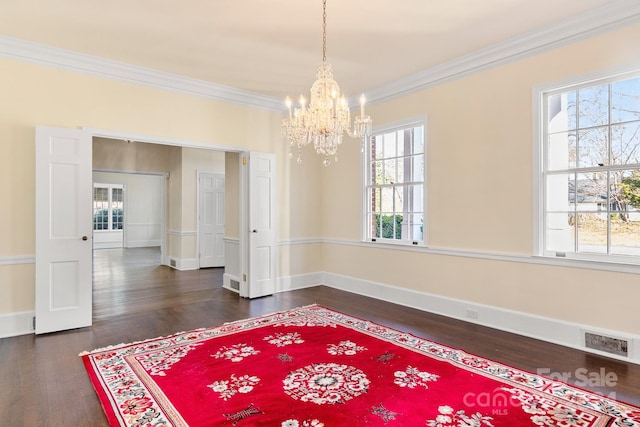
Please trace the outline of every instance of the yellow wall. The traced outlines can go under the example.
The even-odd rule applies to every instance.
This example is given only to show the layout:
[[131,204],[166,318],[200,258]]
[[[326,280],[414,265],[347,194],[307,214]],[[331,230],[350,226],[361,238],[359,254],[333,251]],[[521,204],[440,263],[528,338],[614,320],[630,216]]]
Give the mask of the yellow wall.
[[[275,152],[283,158],[277,160],[284,169],[288,164],[280,128],[281,115],[267,110],[249,108],[171,92],[6,59],[0,59],[0,154],[0,178],[4,184],[0,188],[1,211],[0,216],[0,258],[33,257],[35,250],[35,154],[34,143],[36,125],[42,125],[72,128],[85,127],[202,142],[267,152]],[[0,266],[0,315],[34,309],[34,264],[10,264]],[[170,227],[180,227],[183,219],[175,210],[169,218]],[[169,249],[180,255],[191,248],[177,242],[173,248],[169,238]],[[289,210],[291,201],[282,199],[279,204],[285,212]]]
[[[393,250],[361,245],[360,144],[347,139],[340,150],[340,160],[326,169],[312,150],[305,150],[302,166],[290,160],[281,134],[279,114],[20,62],[0,59],[0,180],[0,199],[4,208],[0,214],[0,257],[33,256],[35,248],[34,223],[34,149],[35,125],[44,125],[74,128],[80,126],[205,142],[277,153],[278,238],[280,258],[278,268],[280,276],[299,275],[323,270],[328,272],[603,328],[640,334],[640,313],[633,304],[640,299],[639,275]],[[635,26],[499,67],[371,107],[369,112],[378,125],[420,115],[427,116],[428,211],[426,220],[430,247],[530,256],[533,250],[532,157],[532,89],[535,85],[638,60],[637,42],[640,38],[640,26]],[[33,310],[33,264],[0,265],[0,314]],[[169,228],[179,230],[185,218],[170,209]],[[169,248],[179,257],[187,248],[169,238]],[[303,243],[295,240],[318,237],[333,239],[331,243]],[[231,223],[227,237],[237,237],[238,224]],[[181,188],[169,187],[170,196]]]
[[[633,62],[640,64],[636,40],[640,40],[640,26],[635,26],[452,81],[391,101],[371,106],[368,110],[377,126],[416,116],[426,116],[427,156],[428,244],[431,248],[500,253],[521,256],[533,256],[532,121],[532,95],[534,86]],[[453,298],[614,330],[640,334],[640,311],[635,306],[640,299],[639,275],[519,263],[373,248],[368,245],[327,244],[324,248],[325,271]],[[341,150],[341,165],[322,171],[324,236],[353,241],[361,239],[361,199],[357,196],[360,185],[359,150],[355,144]]]
[[171,147],[166,145],[151,144],[132,141],[128,142],[122,140],[94,137],[93,140],[93,169],[99,169],[113,171],[113,170],[129,172],[144,172],[165,173],[169,171],[169,167]]

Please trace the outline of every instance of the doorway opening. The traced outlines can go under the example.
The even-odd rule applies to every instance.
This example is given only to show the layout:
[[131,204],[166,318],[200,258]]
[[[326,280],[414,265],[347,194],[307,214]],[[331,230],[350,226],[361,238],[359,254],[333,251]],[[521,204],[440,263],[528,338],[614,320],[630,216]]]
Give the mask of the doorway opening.
[[[194,148],[93,136],[93,179],[94,191],[105,200],[97,201],[94,194],[93,299],[93,319],[98,320],[144,310],[167,309],[183,300],[205,297],[202,293],[222,287],[225,263],[224,248],[224,198],[224,187],[220,188],[225,182],[225,152],[216,149]],[[215,177],[213,198],[199,195],[202,176]],[[214,219],[213,233],[200,233],[202,213],[214,212],[207,220]],[[202,265],[202,253],[209,254],[208,264]],[[204,267],[218,267],[206,272],[198,270]],[[116,242],[118,232],[121,240]]]

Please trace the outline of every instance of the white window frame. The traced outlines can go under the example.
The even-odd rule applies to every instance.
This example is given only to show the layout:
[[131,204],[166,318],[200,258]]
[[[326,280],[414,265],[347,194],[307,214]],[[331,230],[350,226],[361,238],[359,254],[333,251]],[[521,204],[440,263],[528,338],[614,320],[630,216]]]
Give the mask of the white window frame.
[[[361,234],[363,242],[379,244],[384,244],[417,247],[427,247],[428,236],[427,217],[427,151],[427,121],[425,116],[417,116],[382,125],[374,126],[372,134],[367,136],[366,140],[362,140],[361,173]],[[423,192],[422,196],[423,204],[422,208],[423,218],[422,240],[418,241],[378,238],[374,240],[369,236],[368,207],[370,201],[368,197],[369,175],[369,166],[371,151],[371,142],[373,137],[380,134],[411,128],[419,126],[422,126],[423,143],[424,173],[422,184]]]
[[640,263],[640,256],[632,256],[566,252],[547,251],[545,246],[546,220],[545,180],[546,148],[545,139],[547,132],[547,111],[546,98],[550,95],[636,77],[640,77],[640,63],[635,63],[618,67],[601,70],[591,73],[534,86],[532,95],[533,153],[533,229],[534,256],[557,260],[577,261],[603,265],[633,265],[634,270]]

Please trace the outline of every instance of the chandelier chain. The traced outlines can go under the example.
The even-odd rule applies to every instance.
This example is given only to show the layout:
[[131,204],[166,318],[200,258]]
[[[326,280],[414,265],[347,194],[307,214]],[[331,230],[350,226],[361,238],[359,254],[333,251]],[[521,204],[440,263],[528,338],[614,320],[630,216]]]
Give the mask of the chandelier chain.
[[300,96],[299,106],[294,108],[291,99],[287,96],[286,103],[288,111],[288,118],[283,119],[282,125],[289,144],[289,157],[293,159],[293,150],[296,146],[298,150],[298,163],[302,162],[300,149],[308,145],[312,145],[317,153],[324,157],[323,164],[328,167],[333,157],[337,162],[337,153],[338,147],[342,142],[344,133],[354,138],[362,138],[363,142],[371,132],[371,118],[365,115],[364,107],[365,103],[364,94],[360,99],[360,113],[354,120],[352,125],[350,108],[346,97],[340,93],[340,89],[334,78],[331,65],[326,62],[327,50],[327,17],[326,6],[327,0],[323,0],[323,15],[322,62],[316,75],[316,79],[311,88],[308,101],[304,96]]
[[322,57],[323,63],[326,62],[326,16],[327,18],[326,9],[326,0],[323,0],[323,59]]

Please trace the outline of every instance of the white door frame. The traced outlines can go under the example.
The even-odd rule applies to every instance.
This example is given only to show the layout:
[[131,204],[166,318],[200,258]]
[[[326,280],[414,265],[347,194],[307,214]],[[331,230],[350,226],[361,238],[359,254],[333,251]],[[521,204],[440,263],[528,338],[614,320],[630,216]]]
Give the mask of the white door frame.
[[[180,139],[154,136],[109,130],[83,127],[79,130],[84,133],[87,138],[92,141],[96,137],[100,137],[112,139],[129,140],[160,145],[164,145],[220,151],[240,153],[239,158],[242,166],[243,159],[248,157],[249,149]],[[239,176],[239,205],[240,210],[239,215],[241,219],[239,229],[240,238],[239,247],[241,272],[243,279],[242,284],[246,279],[249,263],[248,256],[248,234],[247,230],[248,218],[247,212],[248,206],[248,186],[249,184],[247,168],[240,167]],[[91,158],[89,158],[87,167],[93,171],[93,163]],[[166,243],[166,233],[162,234],[162,242],[163,248]],[[88,179],[87,185],[92,186],[93,180],[91,176]],[[87,251],[92,252],[92,246],[87,245]],[[89,297],[92,305],[92,297],[91,292]],[[164,264],[169,260],[163,259]],[[90,289],[93,284],[89,284]]]
[[[249,183],[248,174],[248,168],[243,168],[243,158],[249,158],[249,150],[245,147],[238,147],[177,138],[164,137],[94,128],[82,128],[89,133],[93,137],[101,137],[113,139],[129,140],[160,145],[167,145],[188,148],[193,148],[227,152],[239,153],[239,214],[240,218],[239,227],[239,231],[240,275],[241,273],[240,289],[242,290],[248,270],[249,263],[248,256],[249,236],[247,232],[248,216],[248,187]],[[166,231],[162,236],[162,241],[163,247],[166,247]],[[169,265],[167,254],[161,262],[165,265]],[[241,290],[239,295],[248,297],[248,289],[244,296]]]

